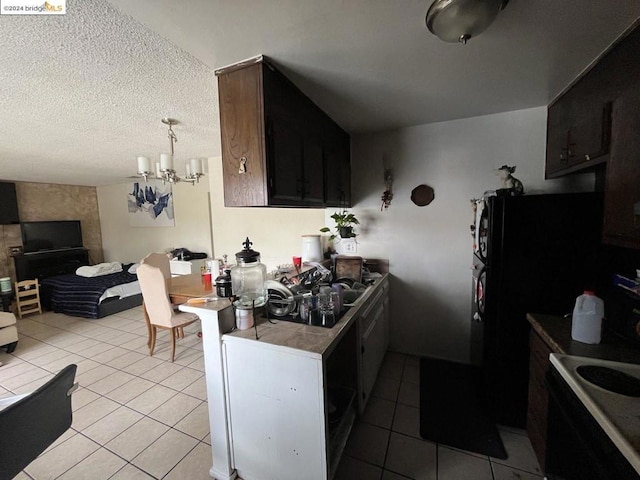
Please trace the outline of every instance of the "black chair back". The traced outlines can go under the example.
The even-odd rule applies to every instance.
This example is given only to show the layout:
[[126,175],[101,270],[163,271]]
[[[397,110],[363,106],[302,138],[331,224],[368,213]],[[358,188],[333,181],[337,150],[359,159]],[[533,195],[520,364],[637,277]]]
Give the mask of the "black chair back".
[[0,480],[8,480],[14,477],[27,466],[67,430],[72,423],[71,393],[73,389],[77,365],[71,364],[66,367],[48,382],[29,395],[10,405],[0,412]]

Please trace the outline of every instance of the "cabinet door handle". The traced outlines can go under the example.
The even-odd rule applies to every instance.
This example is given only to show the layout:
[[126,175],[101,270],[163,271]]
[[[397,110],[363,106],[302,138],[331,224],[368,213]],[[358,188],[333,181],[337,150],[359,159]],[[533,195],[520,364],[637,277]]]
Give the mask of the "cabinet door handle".
[[567,143],[567,154],[568,158],[574,157],[575,155],[572,150],[573,149],[571,148],[576,146],[576,142],[573,142],[572,139],[571,135],[571,131],[568,132]]
[[365,350],[365,347],[363,346],[361,346],[361,354],[364,354]]
[[559,156],[560,162],[565,163],[568,161],[568,155],[569,149],[564,147],[560,149],[560,154]]
[[239,168],[238,172],[239,174],[243,174],[247,172],[247,168],[246,165],[247,161],[247,157],[245,156],[244,156],[239,159]]

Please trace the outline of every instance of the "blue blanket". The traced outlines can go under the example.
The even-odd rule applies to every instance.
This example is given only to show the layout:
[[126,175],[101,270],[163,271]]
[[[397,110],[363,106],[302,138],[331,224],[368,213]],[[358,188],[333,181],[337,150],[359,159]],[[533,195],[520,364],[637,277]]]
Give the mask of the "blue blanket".
[[132,282],[137,280],[137,275],[126,272],[130,265],[123,265],[123,271],[117,273],[95,277],[84,277],[73,274],[63,275],[47,278],[41,280],[42,289],[49,308],[57,313],[88,318],[98,318],[98,302],[103,293],[109,288],[118,285]]

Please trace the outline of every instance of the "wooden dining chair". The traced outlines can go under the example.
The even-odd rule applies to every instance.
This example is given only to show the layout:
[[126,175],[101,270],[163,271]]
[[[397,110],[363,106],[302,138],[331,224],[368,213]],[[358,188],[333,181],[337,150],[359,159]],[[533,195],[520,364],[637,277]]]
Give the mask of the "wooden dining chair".
[[[150,253],[140,261],[140,264],[147,264],[160,269],[166,281],[170,280],[171,276],[170,263],[169,255],[162,253]],[[143,300],[143,310],[148,332],[148,340],[147,344],[150,348],[152,339],[152,328],[145,305]],[[181,328],[177,333],[179,338],[185,336]],[[177,306],[173,305],[174,310],[177,310]]]
[[200,318],[193,313],[175,312],[169,300],[167,284],[163,275],[162,271],[158,268],[145,263],[140,265],[137,270],[137,274],[142,292],[143,298],[151,328],[151,339],[149,347],[150,355],[152,356],[156,344],[157,328],[170,330],[171,350],[171,362],[174,362],[176,337],[178,336],[178,329],[187,326]]
[[163,253],[150,253],[139,262],[142,264],[147,264],[160,269],[165,279],[171,279],[170,261],[169,256]]

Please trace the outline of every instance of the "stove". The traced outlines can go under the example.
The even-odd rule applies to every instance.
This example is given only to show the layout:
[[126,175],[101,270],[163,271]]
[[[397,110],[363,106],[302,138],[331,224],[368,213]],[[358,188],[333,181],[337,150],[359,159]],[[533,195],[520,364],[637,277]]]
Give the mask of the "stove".
[[632,397],[640,397],[640,379],[625,373],[617,369],[612,368],[599,365],[580,365],[575,369],[579,376],[590,383],[610,392]]
[[640,365],[560,354],[550,354],[550,362],[562,379],[613,444],[636,472],[640,474],[640,397]]

